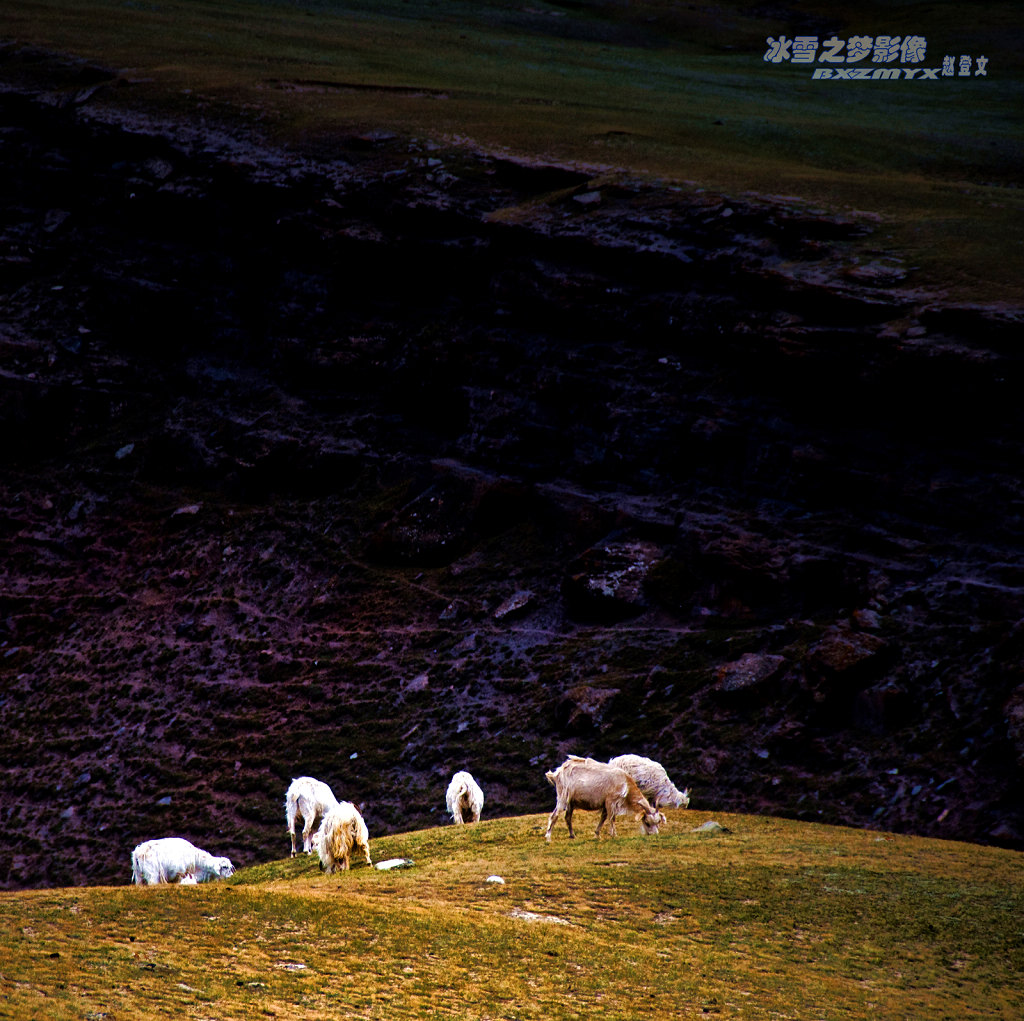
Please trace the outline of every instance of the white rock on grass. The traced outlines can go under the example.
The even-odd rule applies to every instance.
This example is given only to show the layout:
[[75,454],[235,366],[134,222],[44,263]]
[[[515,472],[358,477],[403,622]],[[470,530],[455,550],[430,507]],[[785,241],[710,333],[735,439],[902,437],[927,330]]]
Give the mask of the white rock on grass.
[[415,864],[411,859],[403,858],[393,858],[379,862],[374,866],[376,869],[384,871],[411,867]]

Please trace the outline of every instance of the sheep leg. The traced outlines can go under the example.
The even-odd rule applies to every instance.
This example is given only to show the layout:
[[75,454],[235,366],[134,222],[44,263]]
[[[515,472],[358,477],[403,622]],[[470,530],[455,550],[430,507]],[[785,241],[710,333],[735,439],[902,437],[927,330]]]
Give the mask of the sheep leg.
[[314,815],[304,820],[303,833],[303,849],[307,854],[312,853],[312,839],[313,827],[317,817]]
[[562,810],[562,806],[556,802],[556,806],[550,816],[545,836],[546,841],[550,843],[551,839],[553,826],[555,825],[558,816]]
[[295,857],[297,853],[296,846],[296,834],[295,829],[296,815],[290,797],[286,808],[288,831],[290,837],[291,847],[291,857]]
[[572,826],[572,818],[575,806],[571,804],[565,809],[565,820],[569,832],[569,836],[571,839],[575,839],[575,835]]

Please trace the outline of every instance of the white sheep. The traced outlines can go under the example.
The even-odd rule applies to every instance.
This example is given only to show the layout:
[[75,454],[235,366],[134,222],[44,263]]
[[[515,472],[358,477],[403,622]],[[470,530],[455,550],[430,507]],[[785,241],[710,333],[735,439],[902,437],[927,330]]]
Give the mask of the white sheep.
[[138,845],[133,851],[131,857],[133,883],[141,885],[178,883],[189,885],[214,879],[231,877],[235,869],[228,857],[216,857],[178,836],[148,840]]
[[297,855],[295,826],[297,815],[303,818],[303,851],[308,854],[313,852],[313,833],[327,813],[339,803],[329,785],[312,777],[302,776],[291,781],[286,793],[285,803],[288,832],[291,840],[291,858]]
[[333,873],[339,869],[346,870],[350,868],[350,855],[355,848],[361,850],[365,856],[367,865],[373,866],[370,854],[368,832],[365,822],[356,807],[351,802],[343,801],[335,805],[326,815],[316,835],[316,845],[321,865],[327,873]]
[[475,779],[468,771],[463,770],[455,773],[447,789],[446,798],[447,809],[455,824],[462,824],[466,821],[471,823],[480,821],[484,800],[484,794]]
[[655,809],[665,806],[680,808],[687,808],[690,800],[690,788],[680,792],[669,778],[665,769],[660,763],[645,757],[633,754],[625,754],[610,759],[609,764],[625,771],[634,781]]

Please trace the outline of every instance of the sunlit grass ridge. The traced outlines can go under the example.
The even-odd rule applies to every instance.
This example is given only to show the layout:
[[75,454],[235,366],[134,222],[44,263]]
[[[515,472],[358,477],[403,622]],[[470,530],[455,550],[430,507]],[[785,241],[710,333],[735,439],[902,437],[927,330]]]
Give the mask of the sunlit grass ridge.
[[619,839],[569,841],[561,824],[550,846],[542,838],[546,815],[485,821],[477,826],[440,828],[372,839],[373,858],[410,857],[414,868],[383,873],[363,866],[338,876],[325,876],[307,855],[251,866],[227,882],[194,887],[87,888],[0,895],[3,991],[0,1010],[7,1017],[280,1017],[637,1018],[668,1009],[676,1016],[797,1017],[1016,1017],[1024,1007],[1024,995],[1016,978],[1024,962],[1022,855],[1005,850],[748,816],[715,815],[728,832],[706,835],[693,832],[706,813],[671,810],[668,831],[652,839],[634,835],[624,820]]

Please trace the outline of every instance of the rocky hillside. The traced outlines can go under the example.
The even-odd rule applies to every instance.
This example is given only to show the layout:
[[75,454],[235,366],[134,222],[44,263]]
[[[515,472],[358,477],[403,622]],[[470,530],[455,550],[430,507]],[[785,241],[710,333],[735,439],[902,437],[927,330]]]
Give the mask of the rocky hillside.
[[287,853],[282,797],[290,777],[311,772],[363,807],[372,835],[440,822],[450,773],[469,767],[485,789],[487,815],[542,811],[554,804],[543,774],[569,753],[643,752],[661,760],[699,808],[763,812],[1024,847],[1021,780],[1024,761],[1024,582],[1020,309],[954,305],[918,289],[869,212],[840,218],[776,196],[727,197],[580,168],[545,166],[383,134],[312,141],[304,151],[275,149],[240,124],[149,119],[131,106],[132,86],[113,73],[10,50],[0,62],[0,752],[0,887],[126,881],[134,843],[174,832],[246,865]]

